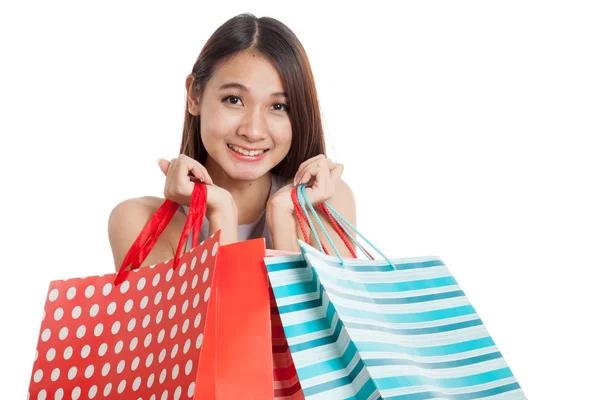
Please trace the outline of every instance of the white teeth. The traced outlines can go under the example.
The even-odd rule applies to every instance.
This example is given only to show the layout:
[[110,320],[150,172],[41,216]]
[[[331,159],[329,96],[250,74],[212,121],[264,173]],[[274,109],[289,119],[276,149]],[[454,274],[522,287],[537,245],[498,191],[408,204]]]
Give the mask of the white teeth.
[[265,150],[255,150],[249,151],[237,146],[233,145],[228,145],[228,147],[237,152],[243,155],[250,156],[256,156],[261,154],[265,152]]

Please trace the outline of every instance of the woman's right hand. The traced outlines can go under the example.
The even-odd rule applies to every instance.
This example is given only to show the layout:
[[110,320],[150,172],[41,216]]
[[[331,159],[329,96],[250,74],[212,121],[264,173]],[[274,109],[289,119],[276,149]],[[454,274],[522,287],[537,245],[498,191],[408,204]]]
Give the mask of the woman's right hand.
[[213,184],[212,180],[205,167],[194,159],[181,153],[177,158],[172,159],[170,162],[162,158],[158,160],[158,164],[166,178],[164,190],[164,195],[166,199],[171,200],[179,204],[189,206],[195,183],[190,178],[189,173],[207,185],[207,218],[214,214],[233,213],[237,212],[233,198],[228,191]]

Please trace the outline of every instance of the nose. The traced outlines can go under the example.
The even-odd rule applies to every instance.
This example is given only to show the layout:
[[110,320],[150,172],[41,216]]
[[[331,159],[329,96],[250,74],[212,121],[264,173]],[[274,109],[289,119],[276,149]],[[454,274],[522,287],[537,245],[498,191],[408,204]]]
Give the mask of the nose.
[[256,142],[262,140],[267,137],[268,126],[265,115],[259,109],[255,109],[247,113],[246,114],[239,128],[239,135],[246,137],[248,141],[252,142]]

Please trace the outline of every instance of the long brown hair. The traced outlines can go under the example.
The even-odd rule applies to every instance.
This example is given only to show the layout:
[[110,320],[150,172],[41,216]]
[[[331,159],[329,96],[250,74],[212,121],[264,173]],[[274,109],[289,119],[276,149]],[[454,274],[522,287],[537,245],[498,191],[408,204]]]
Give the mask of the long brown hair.
[[[290,150],[285,158],[270,171],[289,180],[295,175],[301,163],[307,159],[326,152],[321,116],[315,84],[308,58],[302,45],[297,37],[287,26],[275,19],[267,17],[256,18],[253,14],[246,13],[235,16],[219,27],[207,41],[195,63],[191,73],[195,78],[190,89],[194,95],[202,96],[207,83],[213,75],[216,67],[220,62],[225,61],[239,52],[249,50],[258,52],[272,60],[280,73],[284,88],[288,95],[289,111],[292,129],[292,141]],[[187,98],[180,152],[205,164],[207,156],[207,152],[201,140],[200,129],[200,116],[193,115],[187,110]]]

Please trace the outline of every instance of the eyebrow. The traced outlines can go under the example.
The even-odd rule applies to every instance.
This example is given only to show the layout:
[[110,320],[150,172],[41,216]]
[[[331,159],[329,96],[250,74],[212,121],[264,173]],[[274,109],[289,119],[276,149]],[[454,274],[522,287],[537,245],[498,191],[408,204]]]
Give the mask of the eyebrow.
[[[218,90],[231,89],[237,89],[241,91],[248,92],[248,89],[243,85],[239,83],[231,82],[233,83],[227,83],[220,86]],[[277,92],[272,94],[272,96],[277,97],[284,97],[288,98],[288,96],[286,92]]]

